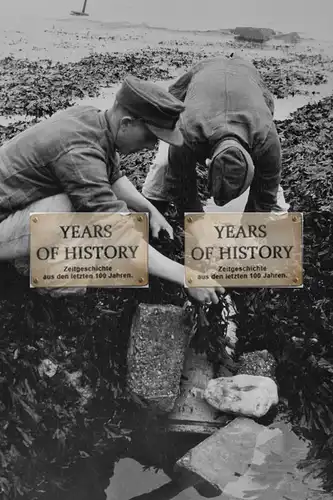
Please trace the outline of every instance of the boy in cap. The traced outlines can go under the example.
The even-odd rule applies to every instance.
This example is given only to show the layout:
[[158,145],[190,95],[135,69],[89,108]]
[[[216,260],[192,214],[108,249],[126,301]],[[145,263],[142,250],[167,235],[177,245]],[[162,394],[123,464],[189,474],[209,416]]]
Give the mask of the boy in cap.
[[[29,215],[34,212],[127,212],[128,208],[137,211],[149,212],[152,235],[157,236],[161,230],[166,230],[172,238],[172,228],[155,207],[140,194],[119,168],[119,153],[127,154],[146,149],[154,149],[158,138],[173,146],[180,146],[184,141],[177,124],[180,114],[184,109],[183,103],[155,84],[132,77],[127,77],[119,90],[112,108],[102,111],[91,106],[74,106],[56,113],[47,120],[30,127],[0,147],[0,261],[29,259]],[[152,274],[184,285],[184,267],[149,247],[149,269]],[[188,292],[193,298],[203,302],[218,302],[217,294],[224,291],[218,287],[215,289],[192,289]],[[73,289],[66,289],[64,293],[69,294]]]
[[171,198],[181,212],[187,211],[202,212],[203,208],[198,196],[196,170],[196,164],[206,165],[208,186],[211,195],[218,206],[222,206],[241,195],[250,187],[245,212],[256,212],[287,211],[288,207],[284,200],[281,185],[281,150],[280,143],[273,119],[274,109],[273,97],[263,83],[260,75],[253,65],[239,57],[216,57],[206,59],[195,65],[169,88],[170,93],[185,103],[185,109],[180,118],[180,125],[185,141],[182,146],[169,146],[161,143],[156,159],[147,176],[142,192],[163,214]]

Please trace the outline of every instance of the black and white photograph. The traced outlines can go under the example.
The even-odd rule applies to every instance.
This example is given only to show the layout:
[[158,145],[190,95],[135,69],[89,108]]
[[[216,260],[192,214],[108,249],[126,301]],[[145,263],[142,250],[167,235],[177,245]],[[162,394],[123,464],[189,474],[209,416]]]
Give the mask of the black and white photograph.
[[0,500],[199,500],[207,497],[223,500],[333,500],[333,0],[0,0]]

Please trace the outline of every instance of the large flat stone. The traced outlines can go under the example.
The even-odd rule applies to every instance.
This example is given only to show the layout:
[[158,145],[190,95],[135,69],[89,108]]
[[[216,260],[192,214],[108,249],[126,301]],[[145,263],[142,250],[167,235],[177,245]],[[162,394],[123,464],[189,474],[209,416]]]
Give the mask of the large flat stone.
[[248,416],[259,418],[267,414],[271,407],[278,403],[278,389],[276,383],[271,378],[267,377],[248,375],[237,375],[232,377],[222,377],[210,380],[205,391],[204,396],[207,402],[212,406],[218,410],[230,414]]
[[199,486],[204,496],[206,491],[208,496],[214,488],[217,495],[223,492],[226,487],[235,482],[248,471],[252,464],[259,465],[263,462],[266,453],[279,452],[281,446],[278,440],[282,433],[280,429],[270,429],[258,424],[251,419],[237,418],[202,442],[177,461],[175,469],[185,479],[191,478],[193,485]]
[[186,351],[186,356],[180,388],[180,393],[176,401],[173,411],[169,414],[168,421],[169,421],[168,430],[175,432],[206,434],[211,434],[226,424],[230,419],[230,417],[223,415],[206,402],[204,398],[204,392],[210,379],[212,379],[214,373],[213,366],[208,362],[206,354],[196,353],[191,347]]
[[234,31],[235,35],[239,37],[240,39],[257,42],[263,42],[267,41],[272,38],[275,33],[274,31],[268,28],[243,27],[237,27]]
[[172,305],[162,305],[140,304],[133,319],[127,358],[128,364],[127,385],[134,398],[142,405],[150,408],[160,413],[167,413],[172,410],[179,393],[180,381],[184,364],[185,354],[189,339],[190,329],[187,322],[186,314],[183,308]]

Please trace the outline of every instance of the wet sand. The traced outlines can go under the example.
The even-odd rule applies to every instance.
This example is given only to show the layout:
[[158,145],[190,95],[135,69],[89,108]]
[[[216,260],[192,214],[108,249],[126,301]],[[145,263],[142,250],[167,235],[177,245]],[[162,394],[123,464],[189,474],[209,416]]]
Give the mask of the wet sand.
[[98,21],[83,17],[69,16],[59,19],[45,19],[41,21],[30,19],[12,19],[7,24],[5,17],[0,23],[1,30],[0,39],[0,58],[10,56],[23,58],[27,57],[31,60],[50,58],[55,61],[76,61],[89,55],[92,51],[101,53],[110,52],[120,52],[126,50],[137,50],[142,48],[153,47],[157,48],[164,45],[184,51],[188,50],[216,52],[222,49],[233,51],[236,47],[244,56],[255,57],[285,57],[296,51],[300,53],[323,53],[333,57],[333,41],[317,41],[313,39],[303,39],[294,48],[277,39],[266,42],[263,47],[247,43],[243,44],[235,44],[233,35],[224,30],[218,31],[201,31],[175,30],[149,27],[142,24],[136,25]]

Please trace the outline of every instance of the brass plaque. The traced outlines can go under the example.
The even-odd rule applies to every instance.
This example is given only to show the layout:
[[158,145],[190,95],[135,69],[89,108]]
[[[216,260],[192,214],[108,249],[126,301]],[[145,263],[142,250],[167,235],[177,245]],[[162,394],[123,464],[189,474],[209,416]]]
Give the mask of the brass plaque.
[[189,288],[221,286],[225,287],[303,287],[303,218],[301,213],[220,213],[185,214],[185,286]]
[[64,212],[62,213],[33,213],[30,218],[30,287],[37,287],[129,287],[147,287],[149,282],[148,261],[149,221],[147,213],[80,213]]

